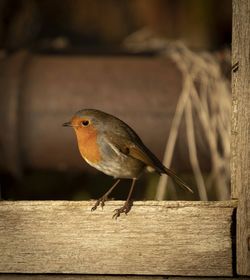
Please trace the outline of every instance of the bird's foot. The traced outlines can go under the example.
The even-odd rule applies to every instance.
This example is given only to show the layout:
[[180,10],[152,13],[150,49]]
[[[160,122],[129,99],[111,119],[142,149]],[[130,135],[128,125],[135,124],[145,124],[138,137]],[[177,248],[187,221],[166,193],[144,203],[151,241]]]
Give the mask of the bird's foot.
[[105,202],[108,200],[108,196],[104,196],[106,195],[103,196],[97,200],[95,204],[91,209],[91,211],[95,211],[100,204],[102,209],[105,205]]
[[127,213],[131,210],[133,203],[133,201],[126,201],[124,205],[120,208],[114,210],[115,213],[114,214],[112,218],[115,219],[116,219],[123,213],[125,213],[127,216]]

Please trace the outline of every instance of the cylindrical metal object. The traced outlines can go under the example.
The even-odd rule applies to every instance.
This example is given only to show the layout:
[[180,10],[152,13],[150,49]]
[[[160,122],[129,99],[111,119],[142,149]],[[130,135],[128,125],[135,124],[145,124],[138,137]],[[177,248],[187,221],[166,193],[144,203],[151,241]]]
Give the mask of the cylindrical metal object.
[[[141,137],[145,143],[158,157],[162,158],[176,104],[181,91],[182,83],[182,77],[173,61],[167,58],[151,57],[119,56],[56,56],[19,53],[5,59],[1,64],[1,77],[0,114],[3,128],[0,130],[1,158],[0,168],[12,172],[17,172],[21,168],[44,169],[82,169],[86,167],[83,162],[77,149],[75,136],[73,131],[61,126],[77,111],[84,108],[96,108],[112,114],[127,122]],[[186,170],[190,169],[187,157],[185,132],[182,130],[179,137],[184,140],[176,150],[174,164],[180,170]],[[204,169],[209,167],[209,155],[201,156],[201,165]]]

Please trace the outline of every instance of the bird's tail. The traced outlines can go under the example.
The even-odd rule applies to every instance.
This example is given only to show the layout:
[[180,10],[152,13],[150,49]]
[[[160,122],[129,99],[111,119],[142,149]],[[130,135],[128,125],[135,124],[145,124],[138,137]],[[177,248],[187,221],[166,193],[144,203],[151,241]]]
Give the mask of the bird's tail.
[[186,190],[187,190],[192,193],[194,193],[192,189],[188,186],[187,185],[181,178],[176,175],[174,171],[171,170],[164,166],[164,170],[166,174],[172,178],[174,182],[175,182],[181,187]]

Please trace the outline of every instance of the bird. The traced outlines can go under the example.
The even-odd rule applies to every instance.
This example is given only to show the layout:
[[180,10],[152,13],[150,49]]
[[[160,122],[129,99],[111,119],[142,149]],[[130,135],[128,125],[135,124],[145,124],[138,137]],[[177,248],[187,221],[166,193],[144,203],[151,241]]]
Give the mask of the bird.
[[154,171],[160,174],[166,174],[172,178],[179,186],[193,193],[192,189],[179,177],[170,169],[164,166],[158,158],[145,145],[137,134],[127,123],[112,115],[96,109],[82,109],[74,114],[70,121],[63,124],[63,126],[70,127],[74,129],[76,135],[79,151],[83,159],[90,165],[100,171],[116,179],[115,183],[111,187],[106,193],[97,200],[91,211],[96,210],[99,205],[103,208],[110,194],[117,186],[122,179],[130,179],[132,180],[129,192],[126,200],[123,206],[115,210],[113,218],[117,219],[122,213],[126,214],[130,211],[132,206],[131,197],[136,181],[145,170]]

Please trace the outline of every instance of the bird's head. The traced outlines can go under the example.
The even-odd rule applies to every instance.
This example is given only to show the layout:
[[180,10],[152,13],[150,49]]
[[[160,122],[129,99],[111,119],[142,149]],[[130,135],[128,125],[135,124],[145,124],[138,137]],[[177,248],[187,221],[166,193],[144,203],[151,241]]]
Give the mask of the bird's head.
[[99,134],[102,130],[102,122],[106,114],[100,111],[92,109],[84,109],[74,114],[70,121],[63,124],[63,126],[72,127],[76,133],[78,146],[81,153],[84,158],[90,162],[97,162],[100,158],[99,150],[97,142],[97,138]]
[[75,132],[76,132],[77,136],[81,136],[83,137],[97,132],[97,130],[100,125],[100,121],[102,118],[102,112],[92,109],[84,109],[74,114],[70,121],[63,124],[63,126],[71,127],[74,128]]

